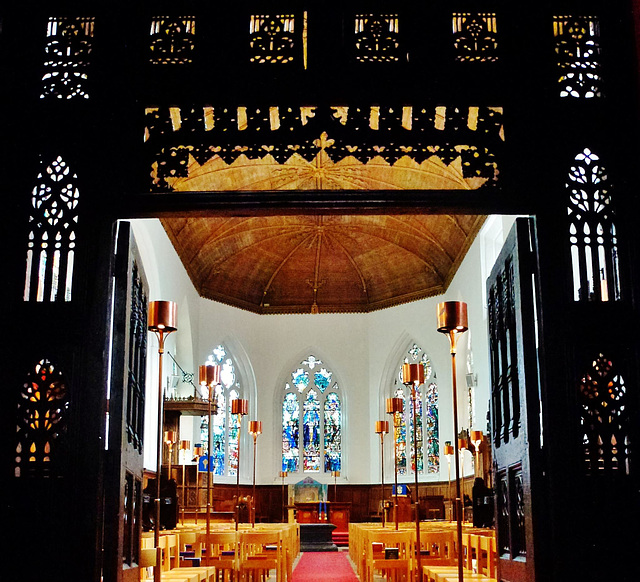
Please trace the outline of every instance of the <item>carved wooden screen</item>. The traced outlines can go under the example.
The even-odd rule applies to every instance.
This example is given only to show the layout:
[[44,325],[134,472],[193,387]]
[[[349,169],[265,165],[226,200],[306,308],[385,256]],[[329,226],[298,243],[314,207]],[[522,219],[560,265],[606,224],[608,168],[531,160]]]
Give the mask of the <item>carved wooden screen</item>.
[[499,558],[498,578],[507,582],[523,582],[535,580],[536,568],[534,561],[535,536],[534,510],[541,504],[534,494],[536,482],[540,480],[540,406],[538,374],[535,291],[536,279],[532,224],[529,219],[518,219],[510,233],[487,281],[489,319],[491,379],[491,425],[495,472],[497,548]]
[[109,417],[108,453],[113,469],[109,474],[110,481],[105,485],[105,578],[111,580],[138,581],[139,544],[141,527],[143,458],[142,454],[143,438],[144,400],[146,365],[148,288],[129,222],[121,222],[119,226],[115,272],[112,339],[112,360]]

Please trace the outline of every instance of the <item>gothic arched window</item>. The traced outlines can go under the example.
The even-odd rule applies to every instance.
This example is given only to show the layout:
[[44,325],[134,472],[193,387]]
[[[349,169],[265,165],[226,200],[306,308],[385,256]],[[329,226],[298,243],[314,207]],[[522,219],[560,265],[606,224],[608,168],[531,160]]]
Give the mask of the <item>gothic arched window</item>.
[[[322,361],[311,355],[301,363],[299,367],[291,372],[291,381],[286,383],[282,409],[282,471],[297,472],[302,465],[303,472],[328,472],[341,470],[342,457],[342,418],[343,410],[337,382],[333,382],[333,372],[322,366]],[[302,444],[300,440],[302,434]]]
[[568,175],[569,181],[566,185],[570,192],[568,206],[570,247],[573,278],[573,292],[575,301],[618,301],[621,295],[616,228],[614,221],[615,216],[608,177],[599,157],[586,147],[582,152],[577,155]]
[[419,362],[423,365],[425,372],[425,383],[416,388],[416,405],[415,434],[417,446],[417,458],[418,472],[425,472],[425,455],[426,457],[426,473],[437,473],[440,469],[439,442],[438,391],[435,372],[433,370],[430,359],[420,346],[414,343],[408,351],[404,359],[399,365],[394,384],[393,396],[403,399],[404,405],[404,413],[396,418],[394,424],[394,441],[396,449],[397,470],[399,474],[407,474],[407,455],[410,459],[411,470],[415,471],[413,448],[414,420],[414,407],[411,398],[411,389],[402,384],[402,364]]
[[[241,398],[243,393],[240,380],[237,375],[234,359],[223,345],[218,345],[208,359],[208,364],[216,364],[220,366],[220,383],[215,389],[214,400],[217,404],[217,412],[212,417],[212,462],[215,475],[221,475],[236,476],[238,468],[238,452],[239,430],[237,416],[231,414],[230,400]],[[208,417],[202,417],[200,434],[201,442],[206,454],[206,449],[208,445]]]

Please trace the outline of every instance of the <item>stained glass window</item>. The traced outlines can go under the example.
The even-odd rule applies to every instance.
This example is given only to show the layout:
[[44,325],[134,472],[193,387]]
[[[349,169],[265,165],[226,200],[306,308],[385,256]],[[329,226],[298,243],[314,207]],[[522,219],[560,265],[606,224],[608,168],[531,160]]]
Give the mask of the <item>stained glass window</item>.
[[[219,345],[212,352],[207,363],[220,365],[220,384],[215,388],[214,399],[217,404],[217,411],[212,417],[212,462],[214,474],[219,475],[235,476],[237,471],[239,430],[237,417],[230,413],[229,401],[241,397],[242,391],[241,384],[237,376],[235,363],[233,358],[224,346]],[[208,443],[208,417],[202,417],[200,438],[206,454]]]
[[[430,359],[420,346],[412,344],[399,366],[392,395],[403,400],[404,410],[403,414],[397,413],[394,422],[394,439],[396,450],[396,461],[398,474],[407,474],[409,465],[414,472],[415,465],[413,445],[415,432],[415,440],[417,444],[417,458],[418,472],[425,472],[425,455],[426,457],[426,473],[438,473],[440,468],[439,447],[438,392],[436,377]],[[414,422],[413,403],[411,389],[406,387],[402,383],[402,365],[406,362],[413,363],[420,362],[424,368],[425,374],[425,383],[415,389],[415,398],[416,418]],[[407,455],[409,455],[410,465],[407,464]]]
[[[311,355],[291,372],[291,382],[286,382],[282,416],[282,471],[297,472],[302,467],[303,472],[328,472],[340,470],[342,457],[342,403],[338,392],[339,386],[334,380],[333,372],[326,367],[320,367],[322,361]],[[300,441],[300,430],[302,434],[302,445]]]
[[181,17],[158,16],[152,19],[150,34],[150,49],[151,55],[150,60],[152,64],[167,64],[180,65],[192,62],[195,45],[195,18],[191,16]]
[[618,301],[621,294],[615,216],[607,173],[601,163],[598,155],[587,148],[576,156],[569,173],[567,187],[570,191],[568,208],[569,224],[569,236],[573,277],[573,293],[575,301]]

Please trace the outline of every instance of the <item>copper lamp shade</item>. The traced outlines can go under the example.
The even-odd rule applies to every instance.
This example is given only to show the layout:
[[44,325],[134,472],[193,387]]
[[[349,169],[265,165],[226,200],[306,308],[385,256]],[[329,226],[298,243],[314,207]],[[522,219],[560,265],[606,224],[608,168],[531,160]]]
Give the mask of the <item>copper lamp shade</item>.
[[169,333],[177,330],[177,304],[172,301],[155,301],[149,303],[148,324],[148,330],[155,332],[161,331]]
[[215,365],[208,364],[206,365],[199,365],[199,383],[202,385],[211,386],[220,384],[220,365]]
[[415,384],[419,385],[425,382],[424,367],[422,364],[416,364],[404,363],[402,367],[402,375],[404,384]]
[[474,444],[483,440],[483,432],[479,430],[472,430],[471,433],[470,439]]
[[199,457],[203,456],[203,447],[200,445],[196,445],[194,448],[194,456]]
[[404,410],[404,403],[402,398],[392,398],[386,398],[386,414],[402,413]]
[[180,449],[183,450],[189,450],[191,446],[191,444],[189,440],[181,440],[180,443]]
[[177,442],[177,432],[175,431],[165,431],[164,434],[164,442],[172,445]]
[[389,432],[389,422],[384,420],[379,420],[381,421],[376,421],[375,426],[375,432],[378,434],[388,434]]
[[442,302],[437,304],[437,331],[443,333],[461,333],[467,331],[468,327],[467,306],[466,302],[456,301]]
[[453,446],[450,442],[446,442],[444,446],[444,454],[448,456],[452,455],[454,454],[454,450]]
[[249,421],[248,430],[249,434],[256,435],[258,435],[262,433],[262,422],[260,421]]
[[248,400],[244,399],[235,399],[231,401],[231,413],[238,415],[248,415]]

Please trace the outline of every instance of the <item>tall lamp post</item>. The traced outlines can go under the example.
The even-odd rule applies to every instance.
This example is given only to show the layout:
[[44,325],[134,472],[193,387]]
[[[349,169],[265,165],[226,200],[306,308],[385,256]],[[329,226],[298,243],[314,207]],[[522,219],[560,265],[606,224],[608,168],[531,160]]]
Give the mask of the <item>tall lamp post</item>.
[[154,569],[154,582],[161,582],[162,549],[160,545],[160,510],[161,478],[163,443],[163,399],[162,368],[165,340],[168,335],[177,330],[177,304],[171,301],[154,301],[149,303],[148,324],[148,330],[153,332],[158,340],[158,397],[157,440],[157,460],[155,509],[154,542],[156,552],[156,565]]
[[235,399],[231,401],[231,414],[237,415],[238,429],[238,444],[237,467],[236,510],[236,532],[239,528],[240,495],[240,490],[239,486],[240,478],[240,464],[241,458],[240,454],[241,450],[241,435],[242,417],[248,414],[248,400],[244,399]]
[[251,522],[253,527],[255,527],[256,497],[256,469],[257,447],[257,438],[262,432],[262,422],[254,420],[255,421],[249,421],[248,430],[249,434],[251,434],[253,438],[253,478],[252,501]]
[[399,527],[398,504],[398,493],[397,470],[397,449],[395,440],[397,432],[398,420],[399,415],[403,413],[404,409],[404,402],[402,398],[393,397],[393,398],[386,398],[386,414],[393,414],[394,436],[393,444],[394,454],[394,512],[395,528],[397,531]]
[[168,448],[168,472],[167,479],[171,481],[172,475],[172,466],[173,446],[177,441],[177,431],[164,431],[164,441]]
[[382,517],[381,515],[382,526],[384,529],[386,522],[385,516],[384,493],[384,436],[389,433],[389,422],[384,420],[380,420],[375,422],[375,432],[380,435],[381,453],[381,507]]
[[213,457],[212,452],[212,416],[217,413],[217,403],[215,400],[215,388],[220,382],[220,366],[216,364],[199,365],[199,381],[201,385],[207,389],[208,412],[208,429],[207,456],[205,465],[207,473],[207,490],[206,513],[206,525],[207,547],[209,547],[210,524],[211,516],[210,516],[212,500],[212,484],[213,472],[212,461]]
[[[459,334],[463,333],[468,330],[467,304],[459,301],[440,302],[437,307],[437,331],[448,335],[450,342],[450,348],[452,367],[452,385],[454,428],[454,437],[457,443],[458,432],[457,387],[456,364],[456,347]],[[463,581],[462,531],[462,503],[460,485],[460,471],[458,455],[456,454],[454,459],[456,486],[456,501],[455,499],[457,528],[458,578],[459,582]]]
[[201,444],[194,445],[194,458],[196,462],[196,488],[195,495],[196,503],[195,520],[195,524],[199,523],[198,522],[198,515],[200,507],[199,486],[199,460],[203,455],[203,448]]
[[[450,503],[452,502],[451,495],[451,458],[454,454],[454,448],[450,441],[446,441],[444,447],[444,453],[446,457],[447,461],[448,469],[448,499]],[[451,510],[450,515],[450,522],[453,518],[453,504],[451,504]]]
[[180,449],[182,456],[181,465],[182,463],[182,517],[181,522],[184,526],[185,509],[186,501],[186,492],[185,488],[186,484],[186,459],[187,451],[190,451],[191,444],[189,440],[180,440]]
[[286,506],[285,497],[285,479],[288,475],[288,471],[280,471],[280,475],[282,482],[282,523],[286,522],[285,521],[285,504]]
[[334,478],[334,502],[337,502],[337,479],[340,475],[340,470],[334,470],[330,473]]
[[473,444],[475,452],[475,470],[474,472],[476,477],[482,477],[484,480],[484,470],[481,471],[479,465],[479,456],[480,446],[483,440],[483,432],[480,430],[472,430],[470,438]]
[[415,511],[416,533],[416,549],[418,580],[422,581],[421,552],[420,527],[420,510],[418,484],[419,479],[418,454],[417,421],[417,387],[424,383],[425,378],[424,367],[421,363],[415,364],[405,363],[402,368],[403,382],[407,387],[411,386],[411,397],[413,409],[413,443],[414,465],[415,487]]

